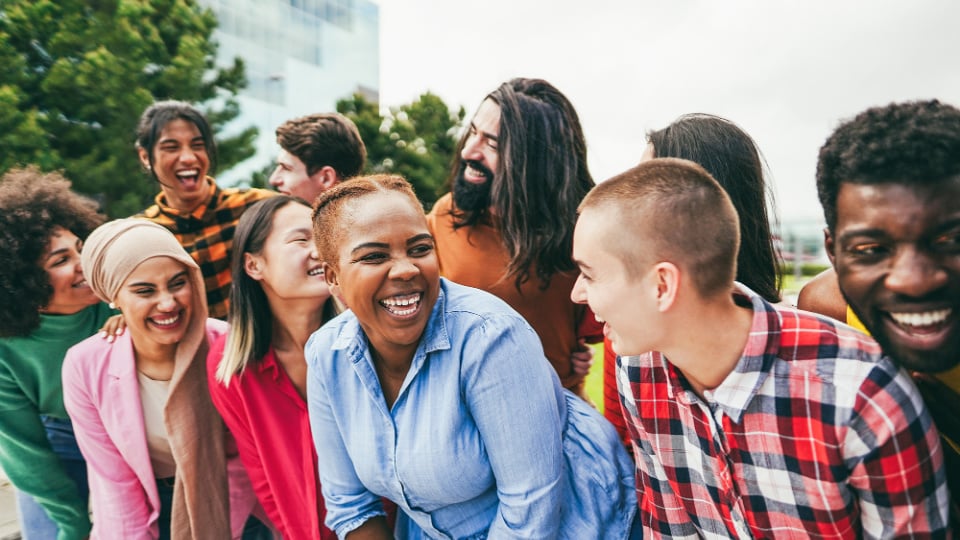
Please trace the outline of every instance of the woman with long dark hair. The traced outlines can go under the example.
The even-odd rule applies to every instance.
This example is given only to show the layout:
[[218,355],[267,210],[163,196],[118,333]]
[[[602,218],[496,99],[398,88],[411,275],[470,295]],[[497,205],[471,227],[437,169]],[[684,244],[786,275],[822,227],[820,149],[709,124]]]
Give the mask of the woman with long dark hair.
[[335,534],[323,525],[325,514],[316,468],[317,456],[310,430],[306,399],[306,362],[304,358],[304,346],[309,336],[336,313],[336,304],[326,284],[313,240],[310,208],[303,200],[281,195],[256,203],[241,217],[236,230],[231,268],[233,277],[229,315],[231,330],[212,344],[207,360],[208,382],[212,400],[237,441],[240,456],[251,479],[255,493],[274,527],[285,539],[336,539]]
[[[763,158],[754,140],[735,123],[715,115],[697,113],[683,115],[665,128],[647,132],[648,145],[641,157],[641,161],[654,158],[672,157],[690,160],[704,167],[727,192],[739,216],[741,242],[738,254],[736,279],[771,303],[781,302],[782,261],[774,243],[771,222],[776,220],[772,191],[766,177]],[[616,355],[606,339],[604,345],[604,414],[617,428],[622,438],[626,439],[626,428],[620,408],[615,375]]]

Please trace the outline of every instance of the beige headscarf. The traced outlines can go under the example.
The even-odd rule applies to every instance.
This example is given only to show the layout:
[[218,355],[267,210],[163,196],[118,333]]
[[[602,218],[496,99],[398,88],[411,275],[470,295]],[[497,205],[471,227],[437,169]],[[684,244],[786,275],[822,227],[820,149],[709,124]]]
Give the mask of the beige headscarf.
[[185,334],[175,350],[174,369],[164,413],[169,442],[177,467],[171,522],[171,536],[175,539],[207,539],[230,538],[229,499],[224,442],[224,426],[210,399],[206,377],[205,361],[209,345],[206,338],[207,305],[203,277],[198,265],[166,228],[145,219],[129,218],[108,222],[92,232],[84,243],[81,260],[84,276],[94,293],[104,301],[113,302],[126,279],[144,260],[164,256],[179,261],[187,267],[192,291],[192,315]]
[[81,255],[81,260],[85,279],[96,295],[106,302],[113,302],[122,285],[139,264],[150,258],[165,256],[181,262],[191,270],[195,269],[199,270],[197,263],[189,256],[170,231],[160,225],[144,219],[129,218],[107,222],[93,231],[84,243]]

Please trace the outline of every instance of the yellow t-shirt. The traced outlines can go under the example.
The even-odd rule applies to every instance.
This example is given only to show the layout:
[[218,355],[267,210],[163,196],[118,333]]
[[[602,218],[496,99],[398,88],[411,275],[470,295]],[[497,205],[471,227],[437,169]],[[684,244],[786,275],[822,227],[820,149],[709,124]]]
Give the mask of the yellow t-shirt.
[[849,305],[848,305],[846,309],[846,324],[868,335],[870,334],[869,332],[853,311]]

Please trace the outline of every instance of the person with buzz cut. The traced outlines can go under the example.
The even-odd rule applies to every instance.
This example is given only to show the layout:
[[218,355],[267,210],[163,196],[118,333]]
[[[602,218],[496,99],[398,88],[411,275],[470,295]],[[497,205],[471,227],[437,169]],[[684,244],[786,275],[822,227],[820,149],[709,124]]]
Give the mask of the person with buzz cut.
[[580,205],[572,252],[581,272],[572,292],[572,300],[590,305],[620,359],[616,378],[636,461],[637,497],[644,538],[771,538],[776,536],[828,538],[947,538],[949,497],[938,433],[912,379],[891,361],[871,338],[836,321],[772,303],[734,280],[740,235],[737,214],[726,192],[700,165],[676,158],[656,158],[597,185]]

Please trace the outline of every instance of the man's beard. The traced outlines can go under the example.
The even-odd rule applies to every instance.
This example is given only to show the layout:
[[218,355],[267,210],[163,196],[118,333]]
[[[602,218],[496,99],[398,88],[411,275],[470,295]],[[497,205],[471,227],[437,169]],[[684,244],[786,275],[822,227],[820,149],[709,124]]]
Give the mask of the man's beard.
[[[493,178],[493,172],[478,162],[471,160],[462,160],[452,188],[452,196],[456,208],[462,211],[474,212],[488,209],[491,203],[491,190]],[[479,171],[483,172],[487,179],[485,182],[478,184],[467,181],[464,177],[464,172],[467,165]]]

